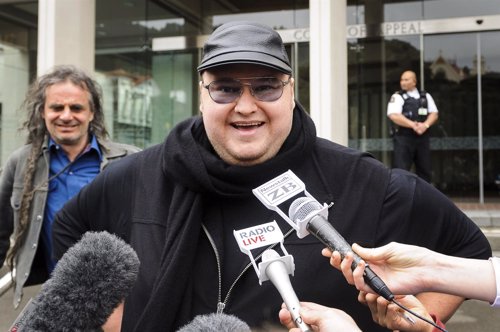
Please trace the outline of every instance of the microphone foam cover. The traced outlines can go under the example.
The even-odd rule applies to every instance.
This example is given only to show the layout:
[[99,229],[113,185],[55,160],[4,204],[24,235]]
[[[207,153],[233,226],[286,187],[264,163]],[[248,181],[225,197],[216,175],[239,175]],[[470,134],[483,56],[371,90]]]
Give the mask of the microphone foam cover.
[[300,197],[293,201],[289,208],[289,217],[294,223],[305,218],[311,213],[322,209],[321,204],[314,199],[309,197]]
[[28,321],[27,329],[37,331],[101,331],[101,327],[106,321],[115,308],[125,299],[136,281],[139,269],[139,260],[135,251],[121,239],[106,232],[86,232],[82,238],[65,253],[57,264],[49,280],[43,284],[40,292],[34,299],[37,305]]
[[176,332],[251,332],[249,326],[244,322],[235,316],[221,313],[219,314],[214,313],[210,314],[197,316],[189,323],[182,327]]

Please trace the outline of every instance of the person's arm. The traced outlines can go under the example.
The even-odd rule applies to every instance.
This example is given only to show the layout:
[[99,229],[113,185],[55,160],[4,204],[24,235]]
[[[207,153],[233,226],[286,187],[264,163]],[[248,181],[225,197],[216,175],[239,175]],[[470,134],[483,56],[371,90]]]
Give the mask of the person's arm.
[[405,117],[403,114],[399,113],[393,113],[388,115],[388,116],[392,122],[399,126],[409,128],[415,130],[417,129],[417,122],[415,122]]
[[428,93],[426,95],[427,101],[428,115],[425,121],[421,123],[418,123],[418,127],[416,131],[419,135],[421,135],[427,131],[431,126],[437,122],[438,118],[438,110],[434,100],[431,95]]
[[432,112],[434,113],[430,113],[425,121],[420,123],[421,122],[416,123],[417,127],[417,128],[415,131],[420,135],[424,134],[438,119],[438,113],[436,112]]
[[402,109],[404,104],[404,100],[400,94],[396,93],[392,95],[390,100],[387,106],[387,115],[392,122],[398,126],[403,127],[410,128],[416,130],[417,126],[417,122],[415,122],[405,117],[402,113]]
[[[386,200],[379,219],[383,225],[377,234],[377,240],[370,246],[396,241],[409,243],[434,250],[449,255],[479,259],[486,259],[491,257],[491,247],[486,238],[479,228],[443,194],[426,182],[417,177],[411,176],[407,173],[396,169],[391,171],[392,179],[386,195]],[[454,313],[463,299],[444,294],[421,294],[417,291],[412,295],[417,295],[430,313],[436,314],[438,318],[444,321]],[[453,228],[453,232],[447,231]]]
[[[434,326],[406,312],[395,304],[386,300],[382,297],[375,294],[360,292],[358,300],[369,307],[374,321],[381,326],[391,330],[423,332],[430,332],[434,331]],[[426,307],[414,296],[409,295],[407,296],[397,296],[396,301],[429,321],[434,323],[434,317],[428,311]]]
[[445,323],[453,316],[465,299],[464,297],[434,292],[424,292],[416,295],[416,297],[423,305],[427,311],[427,312],[432,314],[440,320]]
[[[496,285],[495,272],[491,261],[487,260],[461,258],[438,253],[422,247],[393,242],[381,247],[370,249],[364,248],[356,244],[353,245],[353,250],[370,264],[371,268],[383,279],[391,290],[397,294],[415,294],[428,291],[439,292],[486,301],[493,303],[496,297]],[[373,292],[363,280],[363,273],[366,262],[362,261],[354,271],[351,271],[352,255],[348,255],[341,262],[339,253],[331,253],[328,249],[324,249],[322,254],[330,258],[331,265],[341,270],[349,283],[355,285],[358,290]]]
[[52,228],[53,248],[53,255],[54,259],[59,260],[69,248],[73,246],[87,231],[96,230],[91,228],[89,223],[86,217],[86,213],[90,207],[88,207],[83,203],[84,199],[81,198],[83,190],[84,190],[91,184],[89,184],[75,196],[67,202],[63,207],[55,216]]
[[426,128],[427,129],[428,129],[437,122],[438,118],[438,113],[436,112],[431,112],[433,113],[429,113],[426,120],[422,123]]
[[130,220],[122,212],[131,206],[131,197],[134,193],[131,187],[133,181],[129,172],[131,168],[124,158],[120,161],[112,163],[76,195],[66,203],[56,215],[52,226],[53,244],[53,255],[56,260],[61,258],[68,248],[78,241],[86,231],[107,231],[118,236],[127,241],[130,227]]

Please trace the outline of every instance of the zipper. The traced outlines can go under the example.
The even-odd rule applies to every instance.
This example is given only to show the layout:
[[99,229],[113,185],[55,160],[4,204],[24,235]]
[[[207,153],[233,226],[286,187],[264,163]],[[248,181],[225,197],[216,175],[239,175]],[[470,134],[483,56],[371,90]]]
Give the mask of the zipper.
[[[223,301],[222,300],[222,275],[220,258],[214,241],[204,224],[202,223],[201,225],[210,243],[215,255],[217,264],[218,276],[218,293],[217,314],[222,314],[228,302],[233,289],[237,283],[250,267],[252,267],[252,263],[250,261],[235,279],[231,285]],[[294,230],[292,227],[284,236],[283,240],[287,238]],[[269,246],[266,250],[275,248],[279,243],[274,244]],[[265,250],[254,258],[256,262],[262,255]]]

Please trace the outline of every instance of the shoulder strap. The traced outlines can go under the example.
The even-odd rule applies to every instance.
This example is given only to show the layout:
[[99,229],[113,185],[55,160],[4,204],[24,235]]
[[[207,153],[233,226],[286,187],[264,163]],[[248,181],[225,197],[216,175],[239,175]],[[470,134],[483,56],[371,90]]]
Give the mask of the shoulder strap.
[[424,108],[427,108],[427,100],[426,96],[427,92],[425,90],[421,90],[419,91],[420,93],[420,106]]
[[408,95],[406,91],[404,90],[400,90],[395,93],[399,94],[405,101],[408,97]]

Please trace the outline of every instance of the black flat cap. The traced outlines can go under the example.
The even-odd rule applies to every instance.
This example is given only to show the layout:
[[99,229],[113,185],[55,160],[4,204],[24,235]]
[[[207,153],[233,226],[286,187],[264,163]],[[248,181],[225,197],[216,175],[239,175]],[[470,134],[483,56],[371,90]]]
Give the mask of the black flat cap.
[[233,21],[222,25],[215,30],[205,43],[203,50],[203,57],[201,63],[197,68],[199,72],[214,67],[231,64],[255,64],[270,67],[287,74],[291,74],[292,70],[290,64],[283,42],[279,34],[274,30],[268,26],[254,22],[244,21]]

